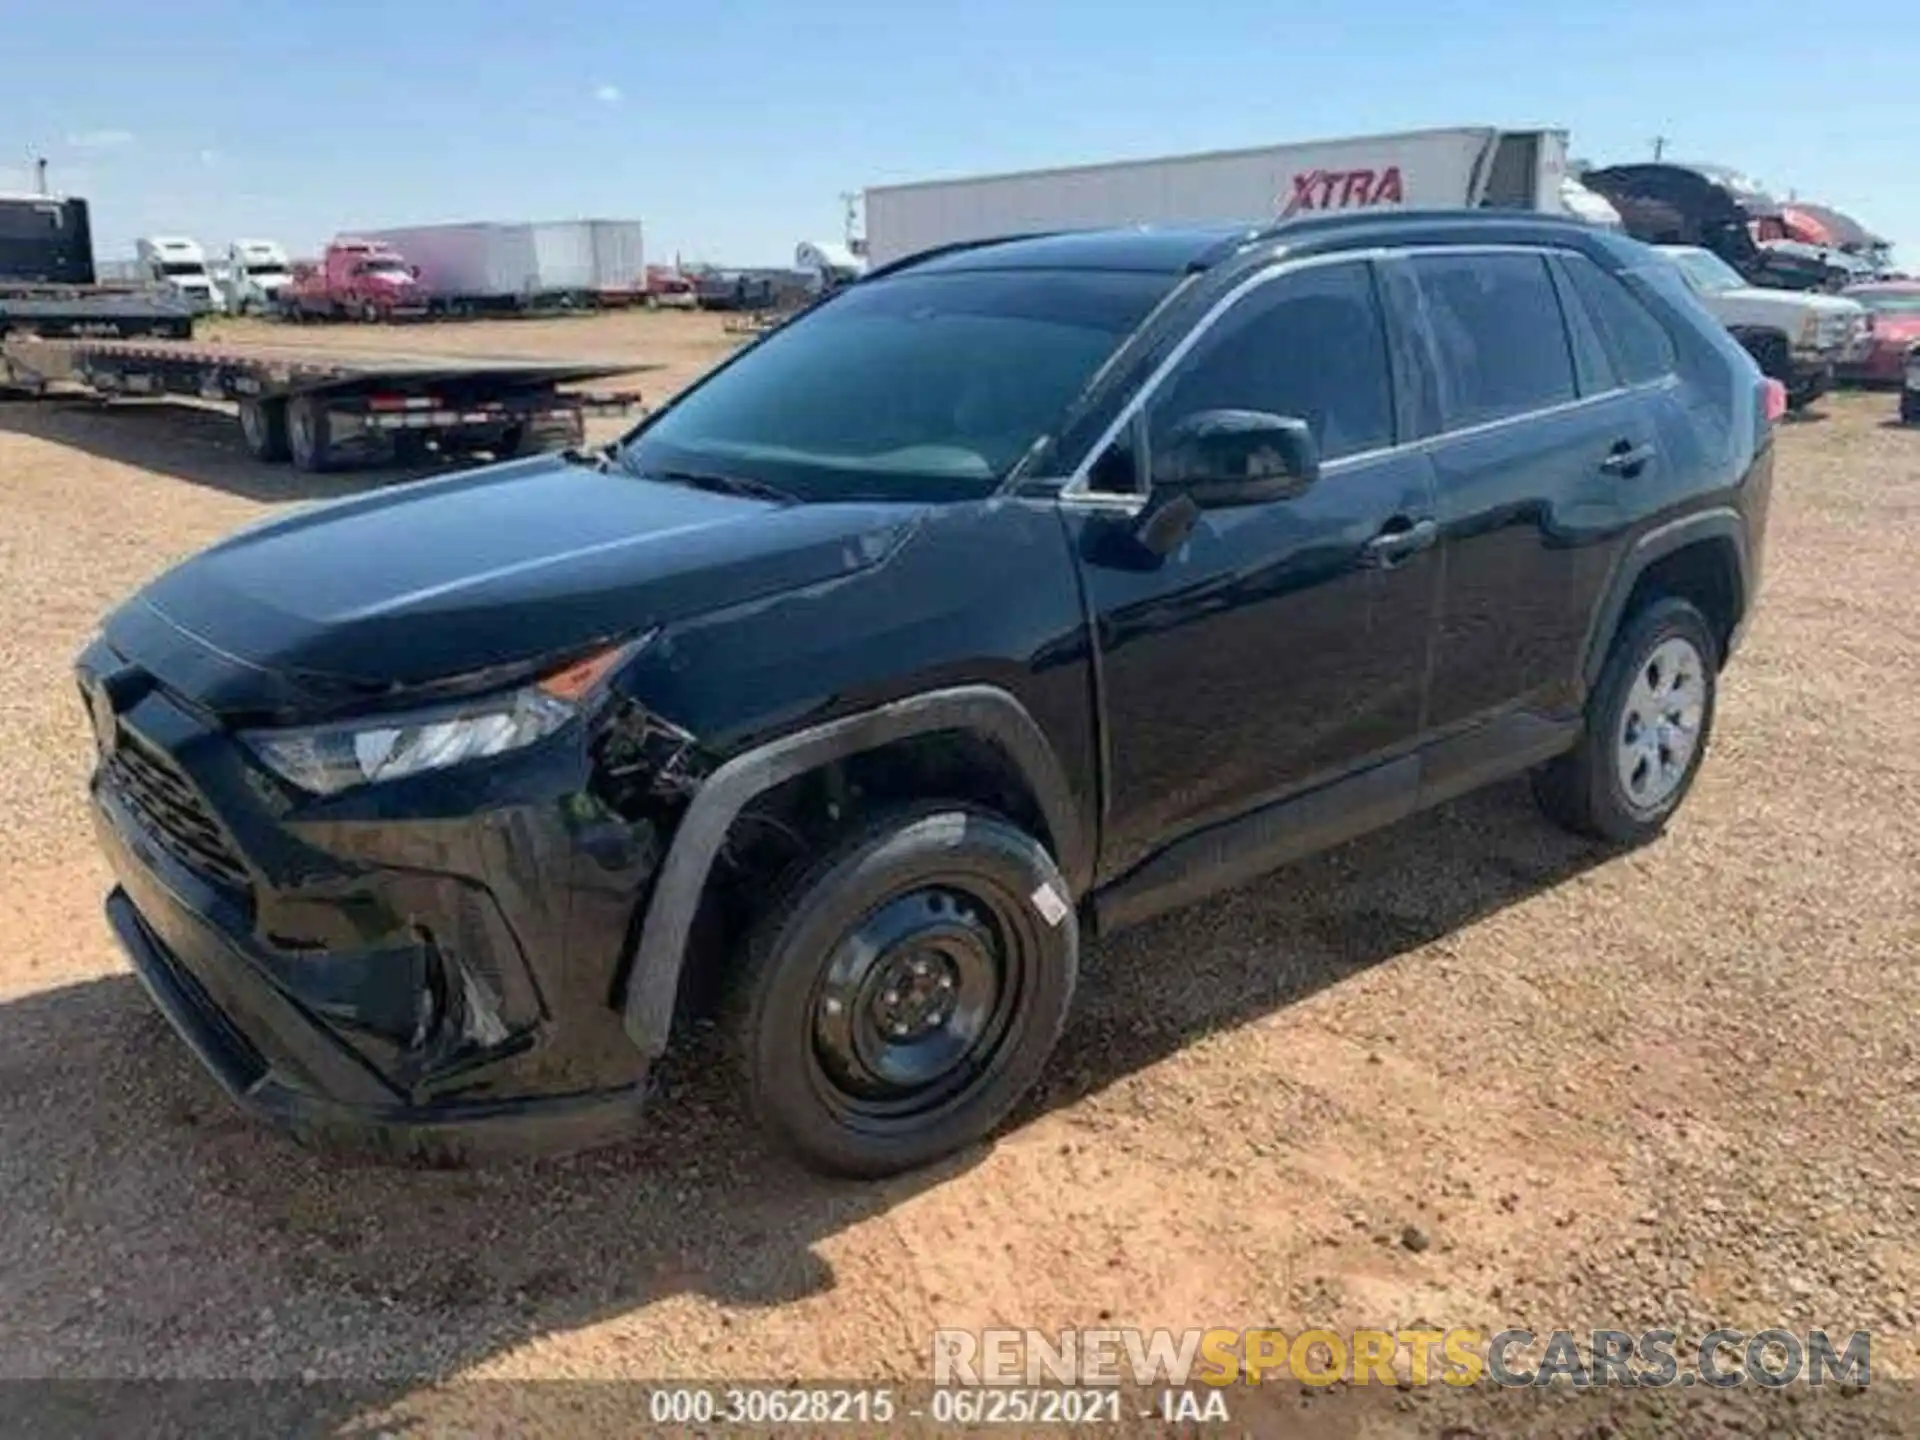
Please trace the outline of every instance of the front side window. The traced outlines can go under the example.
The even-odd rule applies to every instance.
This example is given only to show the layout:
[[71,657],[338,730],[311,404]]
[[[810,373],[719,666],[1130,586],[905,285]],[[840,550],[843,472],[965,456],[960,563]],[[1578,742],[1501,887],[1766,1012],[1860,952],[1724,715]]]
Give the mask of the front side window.
[[1414,255],[1408,262],[1418,284],[1437,347],[1447,424],[1451,429],[1483,424],[1569,402],[1576,398],[1575,373],[1565,324],[1543,255],[1514,252]]
[[1151,403],[1148,418],[1149,453],[1160,453],[1164,437],[1182,421],[1199,412],[1220,409],[1259,411],[1307,422],[1326,461],[1391,445],[1394,441],[1393,397],[1382,315],[1367,263],[1358,261],[1314,266],[1271,280],[1243,298],[1205,333]]
[[978,270],[892,277],[856,284],[764,339],[753,350],[678,400],[631,439],[623,453],[624,465],[641,473],[701,472],[750,479],[806,499],[961,499],[989,494],[1038,441],[1053,434],[1094,375],[1178,280],[1175,274],[1066,270]]

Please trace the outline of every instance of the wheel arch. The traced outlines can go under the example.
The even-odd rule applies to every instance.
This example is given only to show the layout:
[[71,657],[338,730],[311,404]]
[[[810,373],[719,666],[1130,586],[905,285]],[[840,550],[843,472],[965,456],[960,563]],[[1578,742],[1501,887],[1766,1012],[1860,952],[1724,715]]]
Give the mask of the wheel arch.
[[[1778,346],[1780,359],[1785,371],[1791,371],[1792,336],[1785,330],[1771,325],[1743,324],[1728,326],[1729,332],[1759,363],[1763,351]],[[1784,381],[1790,377],[1786,372],[1771,377]]]
[[624,1028],[635,1045],[650,1059],[664,1051],[674,1020],[689,943],[709,878],[736,819],[755,798],[817,769],[912,738],[954,730],[988,743],[1004,756],[1026,784],[1048,829],[1057,864],[1075,895],[1084,893],[1092,877],[1092,843],[1057,754],[1034,718],[1012,694],[993,685],[968,685],[921,693],[780,737],[728,760],[705,779],[680,820],[647,900],[621,998]]
[[1585,645],[1581,679],[1585,693],[1597,684],[1615,636],[1649,593],[1676,593],[1693,601],[1705,612],[1721,646],[1720,662],[1725,663],[1746,617],[1750,596],[1750,561],[1745,528],[1738,511],[1718,508],[1683,517],[1650,530],[1639,538],[1617,564]]

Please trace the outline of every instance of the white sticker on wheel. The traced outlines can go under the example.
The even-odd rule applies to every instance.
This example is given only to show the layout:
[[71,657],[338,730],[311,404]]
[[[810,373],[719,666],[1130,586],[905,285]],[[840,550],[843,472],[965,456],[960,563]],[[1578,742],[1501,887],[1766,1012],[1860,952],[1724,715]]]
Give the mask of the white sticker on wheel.
[[1031,901],[1035,908],[1050,926],[1058,927],[1069,913],[1070,907],[1050,882],[1043,882],[1032,894]]

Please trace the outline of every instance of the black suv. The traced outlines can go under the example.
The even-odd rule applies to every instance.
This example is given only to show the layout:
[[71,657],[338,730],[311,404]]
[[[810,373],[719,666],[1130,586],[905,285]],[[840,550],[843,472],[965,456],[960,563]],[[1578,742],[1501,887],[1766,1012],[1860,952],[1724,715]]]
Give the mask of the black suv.
[[1040,1074],[1069,1010],[1081,940],[1523,770],[1556,820],[1621,844],[1652,836],[1681,803],[1706,750],[1718,676],[1749,615],[1759,575],[1779,394],[1659,257],[1628,240],[1543,216],[1449,213],[1323,218],[1272,229],[1085,232],[957,246],[879,271],[746,348],[603,453],[536,457],[310,508],[239,534],[164,575],[112,615],[77,667],[100,751],[92,787],[100,840],[118,877],[109,919],[162,1010],[238,1100],[308,1136],[361,1136],[406,1152],[597,1143],[633,1125],[647,1072],[684,1016],[719,1016],[759,1115],[812,1165],[873,1176],[920,1164],[985,1136]]

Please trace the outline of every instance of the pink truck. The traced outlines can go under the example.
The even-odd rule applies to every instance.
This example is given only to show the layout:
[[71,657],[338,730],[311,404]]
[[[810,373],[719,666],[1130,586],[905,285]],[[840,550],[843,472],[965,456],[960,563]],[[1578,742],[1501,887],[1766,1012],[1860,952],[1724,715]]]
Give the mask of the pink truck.
[[419,282],[419,272],[399,252],[380,242],[341,236],[328,244],[321,262],[296,264],[291,281],[280,291],[279,304],[283,314],[290,320],[341,319],[381,321],[426,315],[429,301]]

